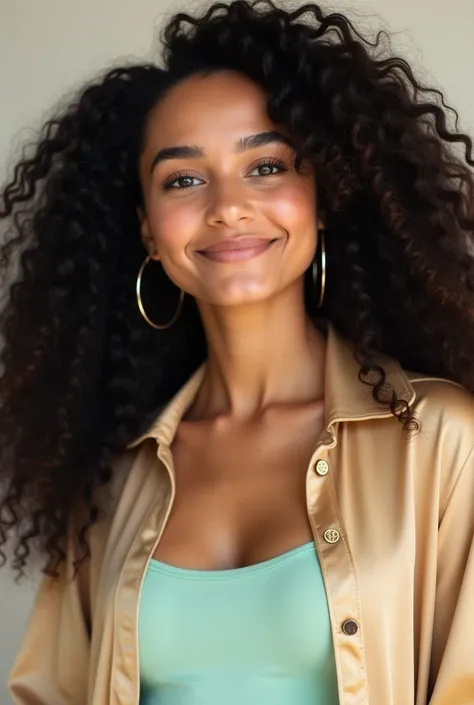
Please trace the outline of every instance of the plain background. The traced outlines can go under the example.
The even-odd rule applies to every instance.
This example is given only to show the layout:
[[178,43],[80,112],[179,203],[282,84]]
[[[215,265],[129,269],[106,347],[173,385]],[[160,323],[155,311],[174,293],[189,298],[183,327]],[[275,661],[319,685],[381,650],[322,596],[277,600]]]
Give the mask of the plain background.
[[[0,0],[0,181],[11,175],[11,168],[22,144],[34,138],[35,130],[60,98],[107,66],[125,60],[148,60],[153,58],[152,46],[156,30],[172,12],[202,6],[201,2],[183,3],[170,0],[142,0],[138,3],[124,0]],[[444,92],[446,102],[460,113],[459,129],[474,135],[474,93],[471,88],[474,65],[474,0],[356,0],[340,2],[336,0],[323,6],[345,12],[364,30],[385,28],[393,33],[392,44],[394,51],[410,61],[419,80]],[[17,586],[7,568],[0,572],[0,705],[11,705],[4,683],[19,645],[32,604],[35,587],[34,581]]]

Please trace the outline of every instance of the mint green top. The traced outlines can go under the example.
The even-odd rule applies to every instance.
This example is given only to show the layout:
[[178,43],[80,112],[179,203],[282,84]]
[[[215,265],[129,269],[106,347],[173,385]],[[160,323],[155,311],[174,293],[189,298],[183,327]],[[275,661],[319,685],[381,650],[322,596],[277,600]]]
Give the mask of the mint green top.
[[338,705],[335,663],[325,589],[314,544],[310,542],[277,557],[248,567],[227,570],[205,571],[179,568],[152,559],[144,580],[139,610],[140,705]]

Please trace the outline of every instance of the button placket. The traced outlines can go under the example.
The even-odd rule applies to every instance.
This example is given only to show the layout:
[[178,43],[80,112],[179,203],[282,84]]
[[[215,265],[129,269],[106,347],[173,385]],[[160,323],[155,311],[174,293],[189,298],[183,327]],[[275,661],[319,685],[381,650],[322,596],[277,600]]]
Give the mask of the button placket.
[[312,458],[312,472],[307,475],[307,501],[311,524],[318,539],[316,543],[321,569],[323,575],[330,612],[335,649],[335,657],[342,674],[340,684],[342,698],[341,704],[346,702],[345,698],[356,689],[361,700],[365,702],[368,697],[367,684],[357,680],[355,674],[365,670],[362,629],[358,616],[361,610],[359,593],[347,535],[338,505],[337,492],[333,478],[333,462],[321,453],[318,459]]

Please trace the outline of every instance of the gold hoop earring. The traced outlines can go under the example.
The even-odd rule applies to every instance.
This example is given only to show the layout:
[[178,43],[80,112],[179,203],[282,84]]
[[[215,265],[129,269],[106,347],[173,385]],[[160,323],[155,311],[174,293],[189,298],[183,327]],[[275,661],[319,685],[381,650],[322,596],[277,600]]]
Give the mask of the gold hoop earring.
[[157,324],[152,322],[147,315],[144,309],[141,297],[141,285],[142,275],[145,267],[152,258],[149,254],[145,259],[141,266],[137,277],[136,288],[137,301],[140,312],[149,325],[156,329],[163,330],[172,326],[179,316],[182,308],[184,297],[184,290],[180,289],[180,295],[177,309],[169,322],[165,324]]
[[314,290],[317,291],[318,287],[318,268],[321,271],[321,281],[317,307],[321,308],[324,300],[326,284],[326,259],[325,236],[323,230],[318,230],[318,239],[321,244],[320,248],[321,254],[321,265],[318,267],[317,257],[313,260],[312,267],[312,275]]

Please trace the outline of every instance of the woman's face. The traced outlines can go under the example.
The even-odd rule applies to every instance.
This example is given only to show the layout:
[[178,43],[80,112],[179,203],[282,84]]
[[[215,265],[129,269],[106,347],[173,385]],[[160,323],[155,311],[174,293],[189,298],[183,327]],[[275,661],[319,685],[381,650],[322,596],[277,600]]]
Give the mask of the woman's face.
[[223,71],[206,77],[195,75],[175,85],[155,107],[149,116],[139,167],[146,212],[139,211],[142,239],[149,253],[161,262],[171,281],[199,300],[220,306],[244,304],[272,297],[289,285],[300,282],[315,253],[318,226],[315,179],[312,169],[308,167],[298,174],[294,167],[295,151],[287,141],[290,133],[267,117],[265,92],[243,75],[231,71]]

